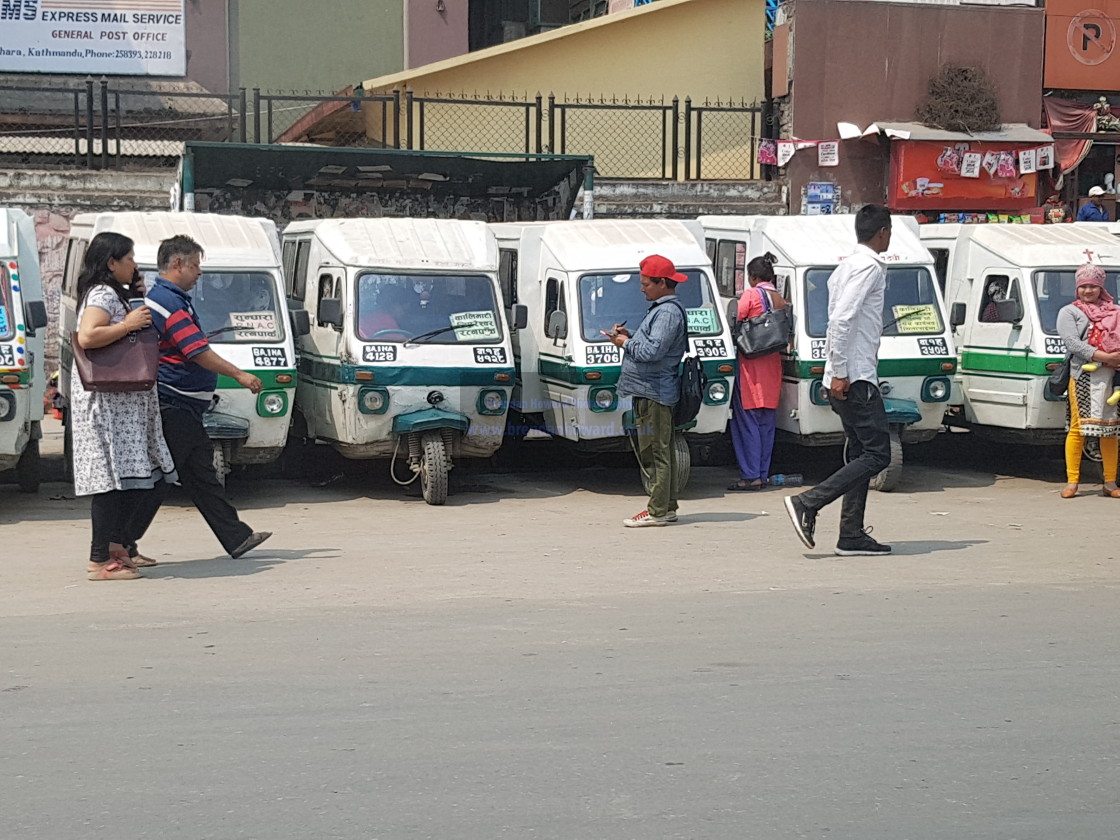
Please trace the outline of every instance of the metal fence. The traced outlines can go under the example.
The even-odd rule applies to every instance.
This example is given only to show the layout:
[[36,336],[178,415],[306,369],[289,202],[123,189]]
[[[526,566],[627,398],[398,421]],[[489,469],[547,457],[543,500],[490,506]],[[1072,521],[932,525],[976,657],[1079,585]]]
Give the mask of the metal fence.
[[185,139],[267,144],[292,140],[334,146],[359,146],[457,152],[593,154],[599,176],[616,178],[744,180],[770,176],[757,162],[759,139],[774,135],[768,108],[757,103],[651,99],[467,95],[416,96],[411,92],[332,94],[240,90],[226,94],[149,90],[121,87],[102,79],[64,88],[41,89],[0,84],[0,165],[99,169],[175,165]]
[[200,139],[231,141],[246,141],[246,127],[240,116],[246,112],[245,91],[231,94],[185,91],[164,91],[112,86],[105,80],[98,82],[89,79],[70,88],[47,88],[0,84],[0,164],[98,169],[125,168],[133,159],[175,165],[185,140]]

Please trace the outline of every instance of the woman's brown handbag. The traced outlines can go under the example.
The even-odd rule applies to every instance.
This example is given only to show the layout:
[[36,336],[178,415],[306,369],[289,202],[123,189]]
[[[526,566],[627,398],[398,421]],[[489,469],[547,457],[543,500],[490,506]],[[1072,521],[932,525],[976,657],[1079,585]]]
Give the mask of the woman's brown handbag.
[[78,374],[84,388],[87,392],[132,392],[149,390],[155,385],[159,364],[158,345],[159,337],[157,331],[149,327],[129,334],[115,342],[103,347],[85,350],[79,345],[77,332],[71,333],[71,345]]

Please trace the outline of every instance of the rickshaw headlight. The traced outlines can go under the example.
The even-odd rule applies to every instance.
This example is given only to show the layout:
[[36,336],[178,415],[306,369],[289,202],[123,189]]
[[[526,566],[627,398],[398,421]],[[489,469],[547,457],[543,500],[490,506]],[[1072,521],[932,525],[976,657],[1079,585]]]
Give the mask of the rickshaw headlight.
[[264,392],[259,395],[257,402],[257,414],[264,417],[273,417],[280,416],[286,413],[288,402],[287,395],[283,392],[277,392]]
[[360,393],[359,398],[359,409],[361,413],[368,414],[382,414],[387,411],[389,404],[389,396],[387,390],[380,388],[363,388]]
[[15,396],[9,391],[0,392],[0,422],[9,421],[16,415],[16,403]]
[[949,380],[944,377],[930,377],[923,382],[922,395],[923,401],[930,402],[942,402],[949,399],[951,390],[951,385]]
[[478,410],[480,414],[489,415],[498,415],[504,412],[507,404],[505,392],[500,390],[485,390],[480,392],[478,400]]
[[607,412],[613,410],[617,405],[617,395],[613,388],[605,387],[591,390],[589,395],[590,399],[590,407],[592,411],[599,412]]
[[822,380],[815,380],[810,383],[810,399],[813,404],[822,406],[829,405],[828,395],[828,391],[824,386]]
[[709,383],[706,390],[705,403],[716,405],[726,403],[729,393],[726,382],[721,380],[717,380]]

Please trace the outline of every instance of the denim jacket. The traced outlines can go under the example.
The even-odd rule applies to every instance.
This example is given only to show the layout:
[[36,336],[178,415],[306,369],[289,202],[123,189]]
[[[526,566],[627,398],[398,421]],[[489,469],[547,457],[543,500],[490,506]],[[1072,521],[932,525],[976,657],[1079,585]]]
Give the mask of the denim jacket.
[[623,356],[618,388],[619,395],[647,398],[666,406],[675,405],[679,398],[679,365],[688,348],[686,318],[676,295],[667,295],[654,302],[635,333],[623,344]]

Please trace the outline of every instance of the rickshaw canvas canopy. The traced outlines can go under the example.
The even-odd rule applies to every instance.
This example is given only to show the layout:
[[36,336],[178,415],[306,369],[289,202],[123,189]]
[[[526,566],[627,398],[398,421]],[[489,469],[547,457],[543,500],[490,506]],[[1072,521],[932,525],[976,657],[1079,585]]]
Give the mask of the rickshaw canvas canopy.
[[498,263],[497,243],[484,223],[421,218],[323,220],[294,223],[287,228],[286,235],[314,231],[325,248],[344,265],[415,271],[429,269],[441,271],[496,271]]
[[281,263],[274,223],[269,220],[224,215],[181,212],[110,212],[97,214],[84,214],[74,218],[75,225],[84,220],[95,227],[94,232],[113,231],[129,237],[136,243],[135,258],[140,266],[155,266],[159,242],[176,235],[187,235],[199,242],[204,250],[203,269],[208,270],[260,266],[262,253],[272,253],[274,268]]

